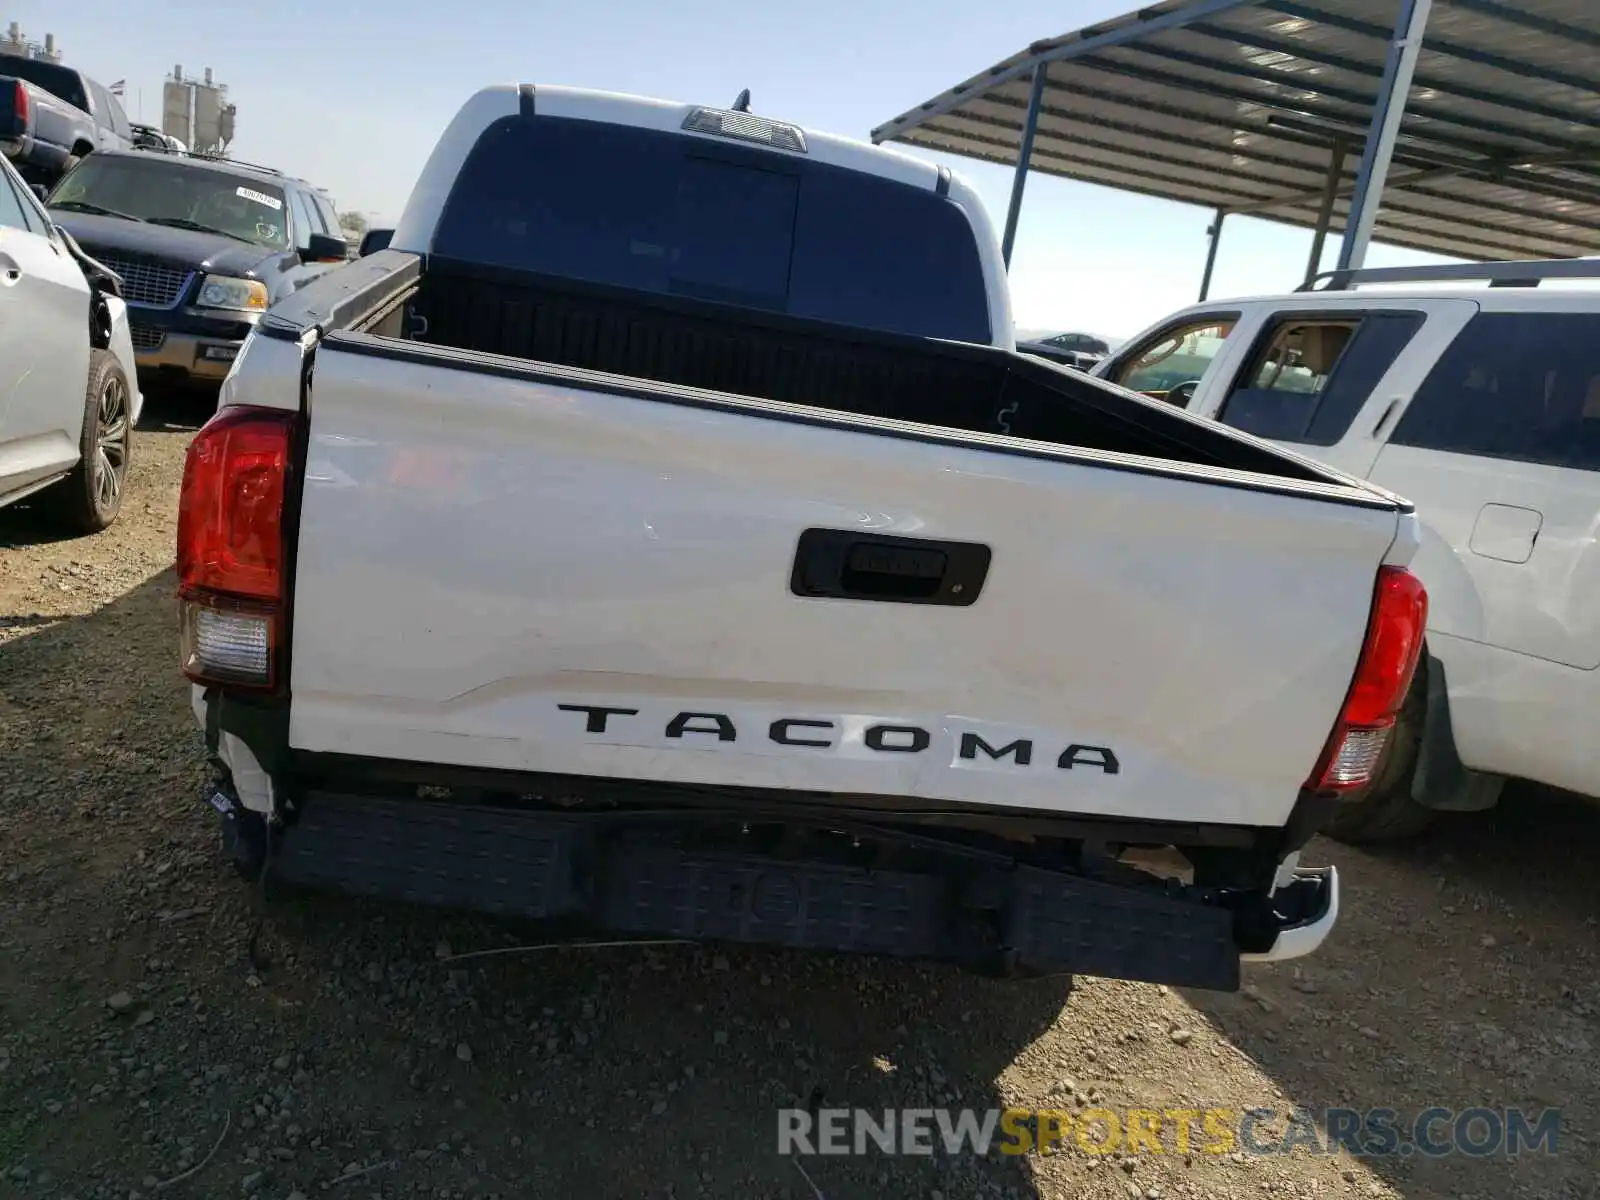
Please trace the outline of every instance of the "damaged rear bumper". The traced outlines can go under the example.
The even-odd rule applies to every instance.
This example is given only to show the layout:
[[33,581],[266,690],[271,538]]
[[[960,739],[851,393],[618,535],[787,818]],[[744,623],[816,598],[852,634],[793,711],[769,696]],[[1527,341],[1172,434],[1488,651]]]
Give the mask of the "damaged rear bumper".
[[[881,868],[741,847],[684,845],[671,827],[599,821],[557,812],[321,792],[306,796],[291,822],[271,835],[270,874],[285,883],[527,919],[559,919],[616,935],[722,941],[953,963],[987,974],[1073,973],[1228,991],[1238,989],[1243,940],[1251,943],[1247,957],[1275,959],[1306,953],[1322,942],[1338,913],[1338,878],[1331,868],[1301,872],[1270,904],[1265,940],[1259,903],[1247,922],[1215,895],[1177,886],[1112,882],[990,858],[942,861],[922,855]],[[266,856],[265,822],[216,790],[210,800],[222,815],[232,856],[248,869]]]

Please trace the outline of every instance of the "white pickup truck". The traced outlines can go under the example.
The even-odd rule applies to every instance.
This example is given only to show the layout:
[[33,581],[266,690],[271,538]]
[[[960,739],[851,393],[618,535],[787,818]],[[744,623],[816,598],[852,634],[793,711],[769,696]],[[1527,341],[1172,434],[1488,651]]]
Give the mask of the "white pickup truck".
[[997,238],[973,192],[945,168],[742,112],[528,84],[481,90],[453,119],[426,166],[388,247],[313,283],[265,314],[224,384],[218,413],[193,440],[183,482],[178,553],[185,671],[218,771],[208,797],[244,874],[639,934],[948,960],[981,972],[1075,972],[1229,990],[1245,957],[1293,957],[1319,945],[1338,914],[1337,874],[1298,866],[1298,852],[1336,805],[1366,784],[1415,665],[1427,598],[1405,567],[1418,545],[1415,514],[1396,496],[1164,404],[1017,353]]

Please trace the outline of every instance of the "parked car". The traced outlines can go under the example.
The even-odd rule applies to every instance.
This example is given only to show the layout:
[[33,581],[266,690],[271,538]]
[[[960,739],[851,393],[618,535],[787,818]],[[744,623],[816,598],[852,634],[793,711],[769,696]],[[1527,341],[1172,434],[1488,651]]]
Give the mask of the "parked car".
[[[1338,809],[1329,831],[1349,841],[1374,841],[1419,833],[1439,810],[1480,810],[1496,804],[1508,776],[1600,798],[1600,607],[1595,604],[1600,558],[1600,291],[1558,287],[1562,278],[1600,278],[1600,262],[1568,260],[1367,271],[1329,276],[1334,288],[1195,305],[1159,322],[1101,365],[1096,374],[1281,445],[1405,495],[1417,504],[1424,534],[1415,566],[1431,597],[1426,654],[1379,774],[1362,796]],[[1535,284],[1462,289],[1473,281]]]
[[138,123],[131,125],[133,148],[165,151],[186,152],[188,148],[181,139],[164,133],[155,127]]
[[1074,332],[1065,332],[1044,337],[1032,338],[1017,343],[1017,350],[1081,370],[1090,370],[1110,352],[1109,344],[1103,339],[1089,334]]
[[134,150],[98,153],[61,180],[47,198],[52,219],[71,232],[89,253],[120,274],[132,316],[138,370],[149,379],[214,386],[226,375],[246,336],[269,305],[347,261],[349,248],[339,228],[333,204],[323,192],[269,168],[187,154]]
[[131,147],[134,134],[120,100],[101,84],[73,68],[20,55],[0,54],[0,149],[28,183],[49,186],[94,151]]
[[[1320,944],[1338,913],[1338,874],[1297,867],[1298,850],[1375,762],[1414,663],[1426,599],[1404,565],[1416,545],[1410,506],[1393,495],[1157,403],[1016,353],[999,241],[972,188],[942,167],[747,113],[529,84],[481,91],[453,119],[425,167],[388,247],[312,284],[264,315],[188,454],[177,543],[185,669],[220,777],[208,794],[244,873],[538,917],[575,914],[611,930],[953,960],[981,970],[1077,971],[1222,989],[1237,987],[1241,956],[1294,957]],[[1117,862],[1130,846],[1180,846],[1195,870],[1183,884]]]
[[126,307],[117,294],[117,279],[85,258],[71,239],[52,227],[42,206],[9,163],[0,162],[0,507],[33,495],[75,532],[95,532],[113,523],[120,510],[130,455],[132,429],[141,413],[141,394],[136,384]]

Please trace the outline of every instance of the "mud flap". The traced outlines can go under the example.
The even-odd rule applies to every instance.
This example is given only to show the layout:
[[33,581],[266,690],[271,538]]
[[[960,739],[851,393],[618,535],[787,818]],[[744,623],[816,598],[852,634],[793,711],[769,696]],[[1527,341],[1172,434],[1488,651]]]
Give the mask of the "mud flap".
[[204,800],[218,815],[224,855],[246,881],[253,882],[259,879],[267,852],[268,825],[263,816],[244,807],[226,784],[215,782],[207,786]]
[[1430,654],[1426,663],[1427,695],[1424,729],[1411,786],[1411,796],[1421,806],[1440,811],[1473,812],[1491,809],[1498,803],[1505,780],[1503,776],[1482,773],[1469,769],[1461,762],[1454,742],[1444,665]]

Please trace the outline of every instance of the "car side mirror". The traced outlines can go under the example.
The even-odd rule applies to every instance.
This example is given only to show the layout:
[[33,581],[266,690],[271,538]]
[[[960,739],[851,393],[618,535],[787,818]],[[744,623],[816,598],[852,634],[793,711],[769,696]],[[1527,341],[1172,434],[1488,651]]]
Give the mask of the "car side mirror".
[[364,257],[388,248],[394,233],[394,229],[369,229],[361,240],[357,257]]
[[307,247],[301,253],[302,262],[345,262],[349,256],[349,245],[343,238],[321,233],[311,233]]

